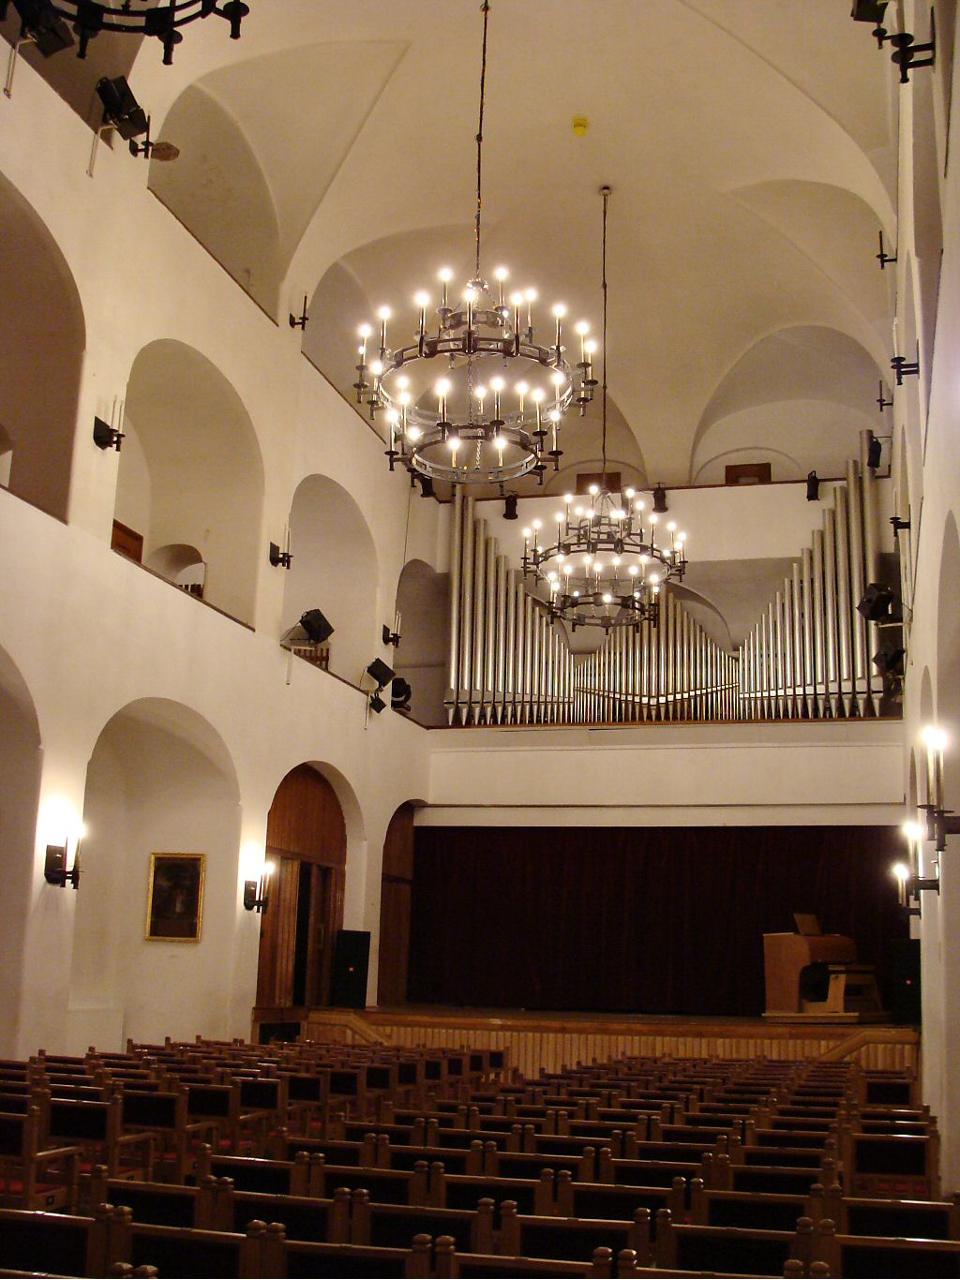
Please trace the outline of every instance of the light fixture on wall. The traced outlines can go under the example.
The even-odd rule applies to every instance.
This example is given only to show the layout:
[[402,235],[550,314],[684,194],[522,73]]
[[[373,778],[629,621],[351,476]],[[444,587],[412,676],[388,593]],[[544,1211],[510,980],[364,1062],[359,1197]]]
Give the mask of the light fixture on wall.
[[482,166],[489,2],[484,0],[476,174],[475,251],[473,274],[462,289],[453,285],[453,271],[441,269],[439,299],[422,289],[414,296],[417,320],[413,338],[392,348],[388,343],[389,306],[378,309],[376,326],[362,325],[355,387],[357,404],[366,406],[372,418],[382,412],[387,422],[389,467],[401,463],[409,472],[452,483],[503,483],[534,472],[541,483],[548,464],[559,470],[561,423],[574,404],[582,413],[593,396],[593,343],[586,321],[577,323],[580,362],[570,365],[564,343],[566,307],[560,302],[553,307],[549,341],[537,341],[534,324],[536,289],[509,291],[507,267],[497,267],[492,285],[484,276],[481,264]]
[[292,564],[291,537],[289,525],[284,529],[283,546],[271,541],[268,547],[268,559],[270,564],[275,567],[282,567],[289,570]]
[[807,475],[806,484],[806,501],[819,501],[820,480],[815,470],[811,470]]
[[[90,40],[103,31],[140,37],[149,36],[157,38],[163,46],[163,63],[170,66],[176,46],[183,40],[181,29],[198,19],[204,19],[214,14],[230,22],[230,39],[240,39],[242,19],[249,13],[249,6],[239,0],[226,0],[219,4],[214,0],[161,0],[148,8],[145,0],[78,0],[13,0],[14,6],[31,38],[37,31],[44,39],[61,41],[53,51],[73,45],[67,24],[71,24],[78,37],[78,58],[85,59]],[[0,7],[0,21],[4,17],[7,6],[5,2]]]
[[669,511],[667,500],[667,492],[662,484],[658,484],[653,490],[652,499],[652,511],[657,514],[665,514]]
[[[17,60],[21,48],[25,45],[34,45],[43,58],[49,58],[73,45],[74,41],[68,27],[49,0],[13,0],[15,9],[21,21],[20,34],[11,46],[3,92],[8,98],[12,97],[13,84]],[[0,22],[7,20],[8,0],[0,0]]]
[[148,116],[146,134],[143,141],[139,143],[134,139],[128,140],[128,148],[133,158],[141,157],[147,161],[154,160],[165,163],[174,161],[180,156],[180,150],[176,145],[168,141],[162,140],[152,140],[150,134],[152,118]]
[[393,629],[387,624],[382,624],[382,643],[386,646],[398,647],[401,640],[401,622],[402,616],[399,608],[395,614]]
[[[900,68],[900,84],[909,84],[909,72],[916,68],[933,66],[935,62],[936,46],[935,11],[930,6],[930,38],[928,42],[918,44],[914,35],[908,32],[891,33],[883,25],[888,0],[854,0],[852,16],[855,21],[874,23],[872,34],[881,50],[888,41],[894,49],[890,60]],[[926,58],[917,56],[926,53]]]
[[395,676],[392,681],[391,688],[391,710],[407,714],[410,710],[410,701],[412,697],[412,687],[406,679],[400,676]]
[[960,835],[960,816],[945,807],[944,774],[943,758],[948,742],[947,734],[936,725],[928,725],[922,731],[921,738],[925,751],[925,803],[918,805],[918,809],[925,815],[925,839],[932,841],[938,854],[945,851],[947,835]]
[[87,171],[89,177],[93,178],[100,139],[110,131],[115,129],[124,140],[129,141],[148,133],[149,125],[147,117],[124,77],[119,76],[114,78],[101,77],[96,84],[96,92],[102,106],[101,124],[94,131]]
[[[563,498],[564,509],[555,515],[550,534],[541,536],[542,522],[536,519],[523,532],[523,575],[546,592],[545,605],[551,615],[576,629],[581,626],[610,628],[657,621],[659,592],[664,584],[682,579],[686,567],[685,536],[671,520],[660,535],[657,509],[645,516],[646,501],[630,487],[617,494],[607,489],[607,325],[608,321],[607,228],[610,186],[600,187],[602,202],[601,280],[603,304],[601,411],[602,483],[590,485],[587,499],[578,503],[571,493]],[[661,510],[666,511],[665,491],[658,485],[654,496],[661,495]]]
[[920,893],[928,891],[939,892],[940,885],[939,874],[934,877],[923,877],[921,873],[921,853],[924,836],[924,829],[918,822],[908,821],[902,825],[902,831],[908,843],[908,862],[896,862],[890,870],[898,884],[898,904],[911,916],[920,916]]
[[65,888],[69,881],[74,889],[78,889],[80,874],[80,842],[78,838],[75,844],[73,866],[68,869],[67,865],[69,853],[69,837],[60,845],[48,844],[45,851],[44,876],[47,883]]
[[95,416],[92,436],[95,444],[102,450],[114,448],[118,453],[121,449],[122,442],[125,437],[125,433],[109,424],[99,417]]
[[243,897],[243,907],[248,911],[255,911],[259,913],[266,911],[269,901],[269,883],[274,870],[274,864],[265,861],[262,868],[259,880],[250,879],[244,880]]

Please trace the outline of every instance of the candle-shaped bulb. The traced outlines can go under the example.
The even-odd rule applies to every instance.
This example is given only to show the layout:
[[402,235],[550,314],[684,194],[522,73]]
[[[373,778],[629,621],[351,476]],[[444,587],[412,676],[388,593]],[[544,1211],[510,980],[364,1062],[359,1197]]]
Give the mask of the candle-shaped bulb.
[[604,593],[602,598],[604,605],[610,605],[612,602],[612,595],[609,593]]
[[415,305],[423,310],[428,307],[430,303],[430,294],[423,290],[420,290],[415,294],[414,299]]

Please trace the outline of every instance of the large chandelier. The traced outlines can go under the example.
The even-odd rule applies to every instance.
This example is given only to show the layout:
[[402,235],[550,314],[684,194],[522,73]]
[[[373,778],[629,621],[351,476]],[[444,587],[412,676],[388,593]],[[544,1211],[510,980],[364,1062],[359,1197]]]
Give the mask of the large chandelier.
[[181,28],[197,20],[217,15],[229,22],[231,39],[240,39],[242,19],[249,14],[249,6],[241,0],[224,0],[219,4],[214,0],[159,0],[154,4],[147,0],[12,0],[22,22],[22,38],[35,39],[45,57],[70,46],[73,41],[64,23],[69,23],[78,37],[78,58],[85,59],[89,42],[102,31],[158,38],[163,47],[163,63],[170,66],[176,46],[182,41]]
[[547,595],[544,603],[550,614],[575,630],[580,626],[611,628],[657,622],[660,590],[669,582],[682,580],[686,565],[686,536],[671,519],[661,528],[657,511],[646,512],[646,500],[631,487],[615,494],[606,488],[607,448],[607,382],[606,349],[608,294],[606,265],[607,223],[610,186],[600,188],[603,203],[602,242],[603,341],[601,406],[602,420],[602,485],[590,485],[586,501],[577,501],[571,493],[563,496],[564,509],[554,516],[556,533],[545,531],[539,519],[523,530],[522,571]]
[[378,309],[378,326],[361,325],[356,397],[374,419],[382,411],[388,432],[387,456],[391,471],[399,461],[413,476],[452,483],[505,483],[535,472],[541,485],[549,464],[559,471],[561,423],[574,404],[582,415],[596,385],[592,363],[596,345],[584,320],[576,324],[579,360],[571,365],[564,342],[567,309],[561,302],[553,306],[549,342],[538,341],[534,324],[536,289],[508,290],[509,269],[498,266],[491,286],[481,271],[482,151],[489,3],[484,2],[477,159],[474,273],[460,292],[453,284],[452,270],[439,271],[439,300],[422,290],[413,298],[419,316],[408,341],[388,346],[389,307]]

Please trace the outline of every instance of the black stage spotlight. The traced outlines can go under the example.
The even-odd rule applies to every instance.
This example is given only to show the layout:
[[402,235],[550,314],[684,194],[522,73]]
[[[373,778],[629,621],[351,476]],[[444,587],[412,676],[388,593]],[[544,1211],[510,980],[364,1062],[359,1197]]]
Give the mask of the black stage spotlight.
[[335,629],[318,608],[306,611],[301,617],[299,623],[310,641],[315,644],[322,644],[328,639]]
[[369,701],[370,708],[378,715],[386,708],[386,702],[380,695],[379,690],[370,696]]
[[867,467],[874,470],[880,466],[882,454],[882,442],[880,438],[875,436],[871,436],[868,448],[867,457]]
[[395,673],[387,664],[380,659],[375,659],[366,667],[366,673],[377,683],[378,689],[383,689],[394,677]]
[[14,6],[21,20],[21,38],[32,40],[43,57],[48,58],[65,49],[72,47],[74,41],[68,25],[47,0],[14,0]]
[[904,667],[905,649],[900,646],[890,645],[882,648],[872,657],[872,661],[881,676],[891,680],[902,680],[905,674]]
[[104,109],[104,124],[114,126],[122,138],[128,141],[148,132],[148,121],[145,113],[130,89],[125,77],[119,76],[112,79],[103,76],[96,84],[96,90]]
[[819,501],[819,494],[820,480],[814,469],[808,473],[806,484],[806,501]]
[[514,520],[518,519],[518,495],[514,494],[507,494],[504,498],[504,519],[509,520]]
[[663,514],[668,512],[667,497],[665,488],[659,484],[653,489],[653,512]]
[[858,612],[868,621],[877,622],[889,620],[889,611],[894,598],[894,593],[892,589],[882,584],[869,583],[862,598],[856,607]]
[[410,712],[410,700],[412,696],[412,686],[402,677],[397,676],[393,678],[391,689],[391,708],[395,711]]

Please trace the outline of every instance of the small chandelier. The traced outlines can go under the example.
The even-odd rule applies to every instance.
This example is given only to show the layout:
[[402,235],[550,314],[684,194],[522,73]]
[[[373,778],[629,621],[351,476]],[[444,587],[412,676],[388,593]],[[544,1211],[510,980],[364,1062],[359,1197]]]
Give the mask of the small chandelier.
[[534,325],[535,288],[507,292],[508,268],[498,266],[491,286],[481,272],[482,151],[489,3],[485,1],[478,127],[474,273],[460,293],[451,290],[453,271],[440,270],[439,304],[424,290],[414,296],[419,318],[407,344],[388,346],[389,307],[378,309],[378,327],[361,325],[355,400],[368,408],[372,420],[383,411],[389,434],[386,456],[393,471],[398,460],[412,476],[452,483],[505,483],[535,472],[541,485],[548,466],[560,470],[560,424],[574,404],[582,414],[594,395],[593,356],[597,348],[585,320],[575,324],[580,359],[571,366],[564,345],[566,308],[561,302],[552,307],[552,329],[549,342],[538,341]]
[[606,489],[607,443],[607,390],[606,345],[608,289],[606,274],[607,217],[610,186],[600,188],[603,203],[602,272],[603,310],[602,415],[602,485],[590,485],[587,502],[575,504],[573,494],[564,495],[564,510],[555,514],[556,537],[544,533],[541,520],[524,529],[523,572],[549,594],[544,603],[550,614],[575,629],[580,626],[604,627],[638,626],[645,620],[657,623],[659,594],[665,583],[681,580],[686,569],[686,536],[671,519],[660,532],[658,512],[646,512],[646,500],[630,487],[618,495]]
[[[38,33],[51,33],[55,24],[62,19],[71,24],[78,37],[78,58],[85,59],[89,41],[103,31],[125,34],[156,37],[163,45],[163,65],[172,65],[174,49],[183,39],[180,29],[196,20],[215,14],[230,22],[230,38],[239,40],[242,19],[249,13],[249,6],[241,0],[225,0],[219,4],[214,0],[161,0],[153,5],[147,0],[29,0],[14,0],[14,5],[21,17],[25,36],[35,38]],[[58,48],[69,47],[70,35],[64,30]]]

